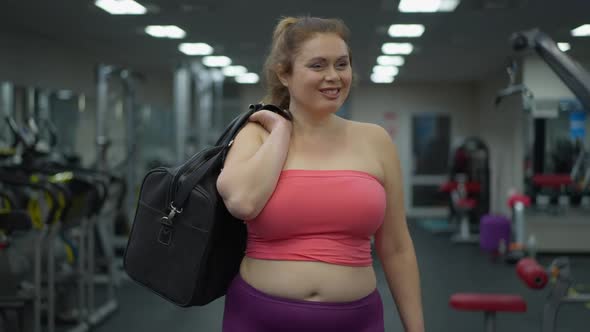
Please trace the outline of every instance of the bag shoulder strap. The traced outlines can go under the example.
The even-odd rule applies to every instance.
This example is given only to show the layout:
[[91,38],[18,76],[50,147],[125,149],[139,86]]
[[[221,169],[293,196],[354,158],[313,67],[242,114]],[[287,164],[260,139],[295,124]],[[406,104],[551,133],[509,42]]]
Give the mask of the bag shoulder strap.
[[282,110],[278,107],[274,105],[270,104],[260,104],[251,104],[249,107],[249,111],[237,117],[229,124],[220,138],[217,142],[216,146],[222,145],[226,145],[228,148],[223,151],[221,159],[221,164],[223,165],[225,161],[227,155],[235,137],[239,131],[243,128],[248,121],[249,117],[254,113],[261,110],[268,110],[283,116],[291,122],[293,118],[290,112],[286,110]]
[[[271,111],[281,115],[291,121],[293,117],[289,112],[271,104],[253,104],[249,106],[249,111],[235,118],[226,128],[214,147],[211,152],[205,153],[212,156],[185,178],[180,181],[179,188],[173,203],[176,208],[182,208],[189,196],[191,191],[199,182],[208,170],[212,167],[217,167],[221,168],[224,163],[230,148],[236,135],[248,121],[249,117],[254,113],[263,109]],[[194,162],[193,157],[190,162]]]
[[220,160],[222,153],[228,148],[224,147],[215,147],[218,151],[212,156],[196,169],[192,172],[184,179],[181,180],[179,184],[179,188],[174,200],[174,205],[178,210],[178,208],[182,209],[194,187],[200,182],[210,168],[215,167],[219,167],[218,164]]

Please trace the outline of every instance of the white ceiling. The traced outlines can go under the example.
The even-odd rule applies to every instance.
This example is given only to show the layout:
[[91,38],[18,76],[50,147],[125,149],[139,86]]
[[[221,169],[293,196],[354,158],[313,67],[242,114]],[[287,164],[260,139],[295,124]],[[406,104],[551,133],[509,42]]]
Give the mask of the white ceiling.
[[137,0],[153,10],[148,16],[112,16],[98,8],[89,0],[2,0],[0,15],[0,29],[4,32],[27,35],[53,40],[58,44],[100,57],[111,59],[142,69],[169,71],[185,57],[177,49],[178,41],[154,39],[141,32],[144,26],[154,24],[175,24],[187,31],[187,37],[184,41],[209,43],[216,49],[216,53],[230,56],[235,64],[245,65],[250,71],[259,72],[269,45],[273,27],[281,16],[309,15],[325,17],[338,17],[344,20],[352,32],[351,46],[354,54],[354,69],[362,81],[367,80],[384,41],[395,41],[385,33],[391,23],[420,23],[426,26],[426,33],[414,42],[416,52],[406,57],[406,63],[401,69],[397,81],[466,81],[484,79],[487,75],[500,69],[510,54],[508,39],[512,32],[538,27],[557,41],[569,41],[572,45],[571,56],[580,59],[590,59],[590,38],[573,38],[568,31],[582,24],[590,22],[590,0],[463,0],[454,13],[404,14],[397,11],[398,0],[259,0],[243,1],[229,0]]

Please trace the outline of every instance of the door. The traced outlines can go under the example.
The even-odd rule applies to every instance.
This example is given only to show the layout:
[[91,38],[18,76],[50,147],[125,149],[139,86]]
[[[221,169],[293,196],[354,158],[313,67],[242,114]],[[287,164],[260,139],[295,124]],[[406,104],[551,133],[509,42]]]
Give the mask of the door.
[[407,172],[406,191],[408,214],[415,217],[445,217],[448,212],[448,199],[446,194],[440,192],[439,188],[448,178],[451,132],[451,117],[445,113],[412,113],[410,122],[409,147],[405,150],[410,153],[409,163],[406,164]]

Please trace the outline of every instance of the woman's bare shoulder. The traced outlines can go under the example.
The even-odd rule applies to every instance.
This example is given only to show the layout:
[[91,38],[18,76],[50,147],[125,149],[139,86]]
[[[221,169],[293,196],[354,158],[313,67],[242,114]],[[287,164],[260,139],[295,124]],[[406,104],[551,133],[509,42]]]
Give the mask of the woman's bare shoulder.
[[347,120],[351,129],[350,130],[360,145],[361,151],[367,167],[372,170],[375,176],[384,181],[385,175],[383,152],[386,150],[387,141],[391,141],[388,132],[380,125],[373,123],[357,121]]
[[384,135],[388,135],[386,130],[381,126],[377,124],[368,122],[355,121],[351,120],[346,120],[353,133],[357,135],[361,135],[371,141],[371,144],[375,142],[371,140],[382,140]]

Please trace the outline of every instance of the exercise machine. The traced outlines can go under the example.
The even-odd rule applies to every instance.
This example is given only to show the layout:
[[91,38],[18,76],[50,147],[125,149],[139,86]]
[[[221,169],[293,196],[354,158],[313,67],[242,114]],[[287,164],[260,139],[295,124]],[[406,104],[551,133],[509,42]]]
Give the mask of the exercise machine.
[[[532,289],[542,289],[547,285],[550,275],[555,281],[545,303],[541,328],[542,332],[555,332],[557,313],[562,304],[571,303],[587,303],[590,299],[590,294],[583,294],[567,295],[572,283],[571,272],[568,257],[560,257],[555,259],[547,270],[531,258],[525,258],[519,261],[516,268],[519,277]],[[549,37],[537,29],[515,33],[511,38],[512,47],[514,51],[521,52],[528,50],[534,50],[548,65],[574,94],[585,110],[590,110],[590,74],[581,66],[558,48],[556,43]],[[458,293],[451,296],[449,305],[457,310],[484,311],[484,331],[489,332],[495,331],[496,325],[495,317],[497,312],[525,312],[527,308],[526,303],[521,296],[510,294]],[[524,210],[520,204],[515,211],[520,214],[517,218],[520,224],[516,228],[524,226]],[[528,90],[521,87],[503,91],[510,93],[515,90],[519,93]],[[517,235],[522,242],[523,231],[521,229]],[[553,179],[549,179],[560,185],[560,181]],[[506,92],[499,95],[505,96]]]
[[452,230],[456,232],[450,239],[456,243],[477,243],[479,238],[474,229],[474,225],[479,225],[480,218],[489,211],[490,194],[489,189],[489,149],[485,142],[477,137],[469,137],[463,141],[461,145],[456,148],[451,159],[449,180],[438,189],[449,195],[449,220],[454,220]]
[[[525,180],[527,189],[526,194],[533,199],[533,208],[527,210],[527,225],[524,237],[528,239],[531,234],[535,235],[538,252],[590,252],[587,238],[590,233],[590,223],[588,223],[588,211],[581,202],[587,202],[588,190],[585,178],[588,171],[583,145],[577,154],[573,146],[565,157],[562,152],[554,152],[554,161],[561,165],[561,173],[544,173],[543,165],[535,165],[541,161],[527,155]],[[575,109],[586,112],[590,109],[590,74],[570,56],[560,50],[551,38],[537,29],[516,33],[511,36],[511,46],[516,53],[534,52],[543,60],[573,93],[576,98],[575,103],[580,105]],[[530,114],[534,109],[534,96],[525,86],[518,85],[512,88],[506,88],[499,92],[496,104],[501,103],[504,98],[511,94],[522,94],[524,111]],[[532,116],[528,116],[524,135],[528,153],[537,154],[538,150],[542,150],[531,131],[533,124]],[[577,209],[571,204],[574,194],[580,195],[579,204],[576,200]],[[514,66],[508,72],[515,71]],[[512,84],[516,81],[511,79]]]

